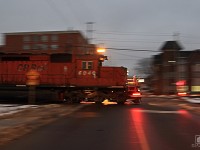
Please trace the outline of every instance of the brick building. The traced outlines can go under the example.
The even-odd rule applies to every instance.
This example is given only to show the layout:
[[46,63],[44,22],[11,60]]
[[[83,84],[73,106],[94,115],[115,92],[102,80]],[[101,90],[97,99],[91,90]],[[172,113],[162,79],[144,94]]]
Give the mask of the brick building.
[[161,48],[161,53],[157,55],[154,56],[153,61],[153,78],[152,82],[153,90],[155,94],[172,94],[176,93],[176,82],[181,80],[185,80],[186,82],[187,89],[190,94],[199,94],[200,92],[200,50],[186,51],[182,51],[182,47],[179,42],[175,41],[166,41]]
[[52,31],[32,32],[23,32],[5,33],[4,36],[4,40],[5,42],[3,46],[0,50],[9,53],[17,53],[15,52],[22,53],[57,53],[61,52],[61,53],[65,52],[69,53],[86,54],[94,54],[95,52],[95,46],[88,43],[87,39],[84,37],[80,31],[75,31],[71,30],[73,31]]

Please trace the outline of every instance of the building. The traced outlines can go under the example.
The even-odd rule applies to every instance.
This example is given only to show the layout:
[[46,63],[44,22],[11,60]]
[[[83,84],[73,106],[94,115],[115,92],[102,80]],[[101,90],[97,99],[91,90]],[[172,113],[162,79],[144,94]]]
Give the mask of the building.
[[182,48],[181,44],[177,41],[166,41],[161,48],[161,53],[153,57],[153,78],[152,82],[153,90],[155,94],[175,94],[177,91],[176,86],[176,82],[182,80],[186,81],[187,91],[191,94],[196,94],[200,93],[200,50],[186,51],[182,51],[183,48]]
[[72,30],[73,31],[52,31],[32,32],[23,32],[5,33],[4,36],[4,40],[5,42],[3,46],[0,50],[9,53],[38,53],[60,53],[58,52],[64,53],[62,52],[81,54],[93,54],[97,51],[95,51],[95,46],[91,44],[89,44],[87,40],[82,34],[80,31],[76,31]]
[[0,51],[3,51],[3,46],[0,45]]

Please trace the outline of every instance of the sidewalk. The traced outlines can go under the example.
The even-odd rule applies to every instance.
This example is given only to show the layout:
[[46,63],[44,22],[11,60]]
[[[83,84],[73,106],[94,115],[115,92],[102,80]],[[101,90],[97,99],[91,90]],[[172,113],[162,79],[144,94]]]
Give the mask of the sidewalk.
[[154,99],[155,97],[155,100],[152,100],[152,102],[158,105],[175,106],[180,109],[183,109],[189,111],[198,115],[200,115],[200,98],[185,97],[181,97],[176,95],[145,95],[144,98],[149,98]]
[[200,104],[200,98],[185,97],[181,97],[176,95],[144,95],[142,96],[147,98],[150,97],[163,98],[176,99],[186,101],[192,103]]
[[184,100],[188,102],[193,103],[200,104],[200,98],[194,98],[186,97],[182,97],[182,100]]
[[19,111],[23,111],[24,109],[31,108],[36,108],[40,106],[38,105],[27,105],[13,104],[0,104],[0,117],[5,115],[9,115],[19,112]]
[[159,95],[149,94],[145,94],[141,96],[146,97],[150,97],[163,98],[178,98],[178,96],[176,95]]
[[31,132],[33,130],[50,123],[61,117],[68,115],[80,109],[87,105],[75,105],[55,104],[48,104],[50,105],[46,105],[35,107],[29,107],[25,109],[19,111],[15,113],[5,114],[1,116],[0,117],[0,145],[1,145],[18,138],[21,136]]

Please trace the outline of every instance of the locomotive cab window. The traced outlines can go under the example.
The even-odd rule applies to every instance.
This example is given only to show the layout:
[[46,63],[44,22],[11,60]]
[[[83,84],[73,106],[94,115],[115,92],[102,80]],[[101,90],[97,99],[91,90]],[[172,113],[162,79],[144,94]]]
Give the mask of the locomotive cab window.
[[82,69],[85,70],[89,70],[93,69],[93,62],[91,61],[82,61]]

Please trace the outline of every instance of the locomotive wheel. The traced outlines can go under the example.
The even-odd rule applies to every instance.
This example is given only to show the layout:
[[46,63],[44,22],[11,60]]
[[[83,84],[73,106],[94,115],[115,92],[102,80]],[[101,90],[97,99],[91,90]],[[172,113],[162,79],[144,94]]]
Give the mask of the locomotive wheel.
[[80,98],[77,97],[73,99],[73,103],[80,103],[81,102]]
[[116,103],[122,105],[126,102],[123,101],[119,101]]
[[124,93],[120,93],[117,98],[117,103],[120,104],[124,104],[126,100],[126,96],[125,98]]
[[139,98],[135,100],[134,103],[137,104],[141,104],[141,98]]
[[65,102],[69,104],[76,103],[80,103],[80,99],[76,97],[66,97],[65,100]]
[[104,98],[100,96],[96,96],[94,99],[95,104],[102,104],[102,103],[104,99]]
[[66,97],[65,100],[65,102],[69,104],[73,103],[73,101],[72,97]]

